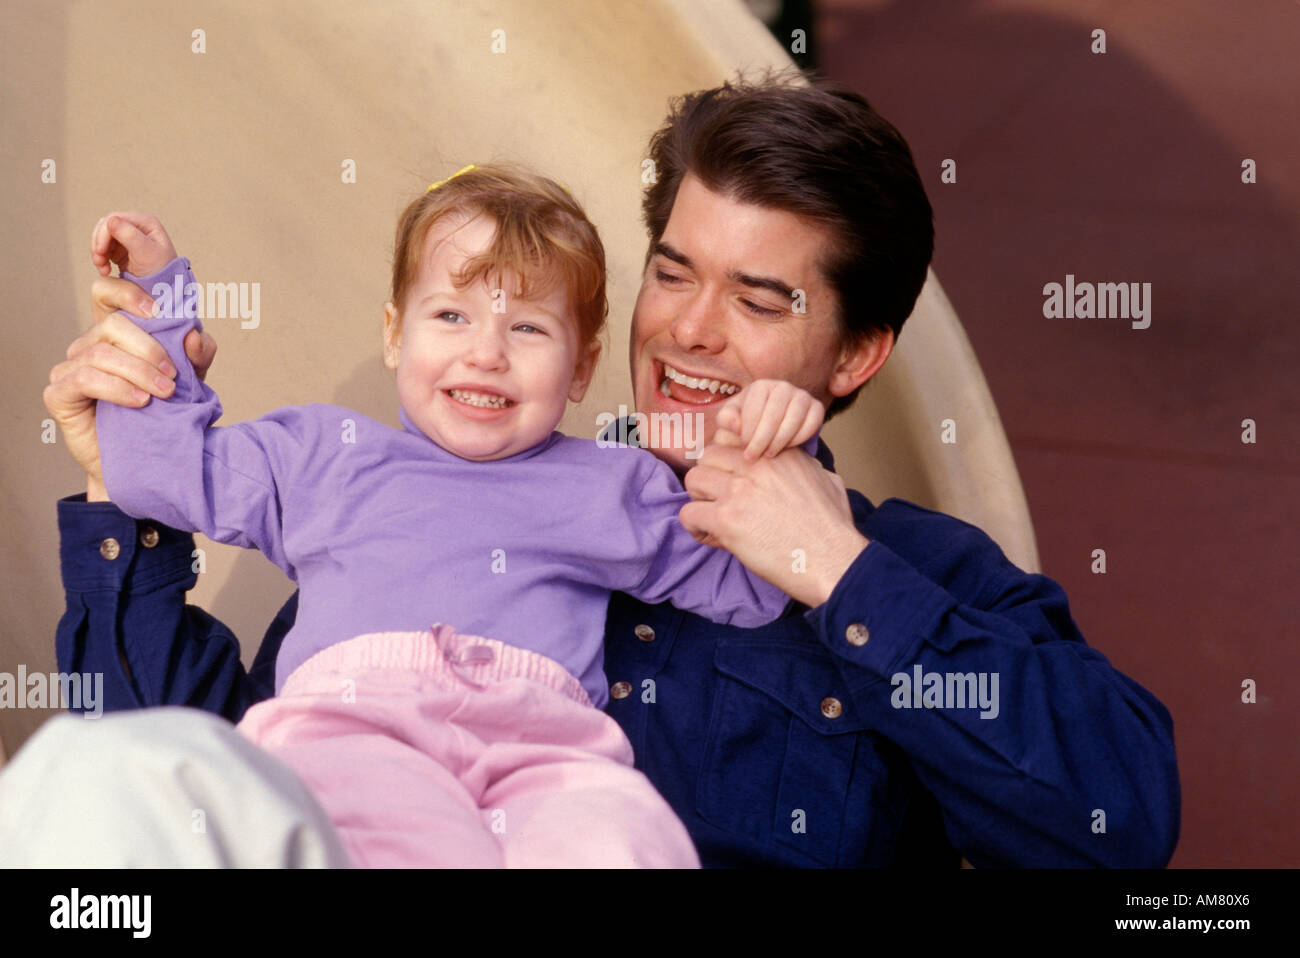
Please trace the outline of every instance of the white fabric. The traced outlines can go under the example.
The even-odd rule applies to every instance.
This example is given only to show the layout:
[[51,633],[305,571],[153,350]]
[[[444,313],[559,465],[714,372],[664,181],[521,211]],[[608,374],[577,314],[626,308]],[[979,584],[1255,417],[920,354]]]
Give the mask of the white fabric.
[[199,710],[173,707],[109,714],[94,720],[66,714],[49,720],[0,772],[0,867],[347,867],[348,858],[329,819],[298,777],[289,768],[239,735],[228,721]]

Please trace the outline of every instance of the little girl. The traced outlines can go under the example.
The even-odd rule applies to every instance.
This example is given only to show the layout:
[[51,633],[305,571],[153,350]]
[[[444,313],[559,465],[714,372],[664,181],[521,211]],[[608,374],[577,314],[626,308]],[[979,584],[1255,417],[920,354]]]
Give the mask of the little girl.
[[[355,863],[367,866],[695,866],[699,862],[684,826],[633,763],[630,742],[601,708],[609,698],[601,658],[608,593],[615,589],[749,628],[778,617],[788,597],[749,572],[729,553],[696,543],[676,515],[689,498],[668,466],[646,451],[570,438],[555,431],[569,401],[580,401],[594,372],[606,310],[604,251],[594,227],[566,190],[541,176],[499,167],[469,167],[414,200],[399,220],[383,335],[385,364],[396,371],[401,431],[344,408],[318,404],[280,409],[256,421],[215,428],[222,409],[213,391],[197,378],[182,345],[193,315],[134,321],[159,339],[178,369],[174,396],[137,409],[102,403],[96,414],[106,490],[124,512],[261,551],[300,585],[300,612],[276,659],[276,697],[249,709],[238,729],[298,772],[325,808]],[[122,273],[145,288],[194,279],[165,236],[97,229],[94,253],[100,261],[115,238],[129,257]],[[815,435],[821,417],[809,415],[794,444]],[[764,418],[796,409],[764,409]]]

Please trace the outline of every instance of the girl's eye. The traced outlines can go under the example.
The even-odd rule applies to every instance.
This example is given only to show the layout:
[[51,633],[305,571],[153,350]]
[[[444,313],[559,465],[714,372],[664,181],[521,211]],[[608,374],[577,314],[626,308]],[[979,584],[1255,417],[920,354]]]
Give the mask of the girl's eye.
[[453,311],[444,311],[437,314],[438,318],[443,319],[450,317],[449,322],[457,323],[466,319],[460,314]]
[[515,330],[536,333],[545,334],[545,330],[530,324],[519,324],[514,327]]
[[784,311],[777,309],[772,309],[763,307],[742,298],[741,302],[748,310],[757,315],[768,316],[775,316],[779,315]]

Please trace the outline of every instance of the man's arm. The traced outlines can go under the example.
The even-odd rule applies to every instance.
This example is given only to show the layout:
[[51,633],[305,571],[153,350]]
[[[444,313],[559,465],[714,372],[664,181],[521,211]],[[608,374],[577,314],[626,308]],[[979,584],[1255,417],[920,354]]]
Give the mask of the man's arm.
[[[837,660],[861,716],[903,749],[918,775],[941,804],[950,841],[976,866],[1096,865],[1154,867],[1166,865],[1177,841],[1181,805],[1170,715],[1160,703],[1083,641],[1059,584],[1015,568],[982,530],[895,499],[872,511],[859,496],[853,510],[841,480],[812,458],[792,449],[770,460],[747,463],[736,447],[707,447],[685,484],[695,501],[681,511],[684,525],[717,541],[811,608],[808,621]],[[991,697],[996,676],[998,708],[948,708],[960,690],[969,697],[968,675]],[[795,549],[807,551],[806,571],[793,573],[786,557]],[[943,678],[943,695],[925,702],[931,675]]]
[[275,655],[296,614],[296,592],[270,626],[251,669],[246,672],[240,660],[240,643],[225,625],[199,608],[185,604],[185,594],[195,583],[193,537],[153,521],[132,519],[110,502],[86,502],[84,496],[73,496],[58,502],[61,564],[67,606],[56,631],[56,652],[60,672],[103,675],[102,691],[97,702],[83,701],[84,711],[116,711],[146,706],[181,705],[212,711],[236,723],[250,705],[272,695]]
[[805,616],[840,664],[853,696],[851,706],[873,716],[873,726],[903,749],[927,789],[939,799],[949,839],[975,867],[1059,867],[1063,866],[1164,867],[1172,855],[1179,833],[1180,795],[1170,714],[1157,699],[1087,645],[1071,617],[1064,591],[1052,579],[1019,571],[982,530],[900,500],[888,500],[860,527],[870,541],[823,604]]

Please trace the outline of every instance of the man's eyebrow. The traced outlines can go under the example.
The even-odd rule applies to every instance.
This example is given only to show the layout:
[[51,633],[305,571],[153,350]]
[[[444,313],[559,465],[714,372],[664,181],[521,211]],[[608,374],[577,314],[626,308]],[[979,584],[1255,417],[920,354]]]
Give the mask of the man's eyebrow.
[[770,290],[792,300],[795,298],[794,288],[782,281],[775,278],[765,277],[756,277],[733,270],[728,272],[728,279],[733,282],[737,282],[750,287]]
[[[735,270],[730,270],[727,275],[728,280],[750,287],[770,290],[792,300],[795,298],[794,288],[784,281],[771,277],[758,277]],[[655,254],[660,255],[689,269],[694,269],[694,263],[684,254],[665,242],[657,242],[654,247]]]
[[690,259],[684,254],[665,242],[660,241],[655,244],[654,249],[654,253],[664,257],[689,269],[694,269],[694,265]]

